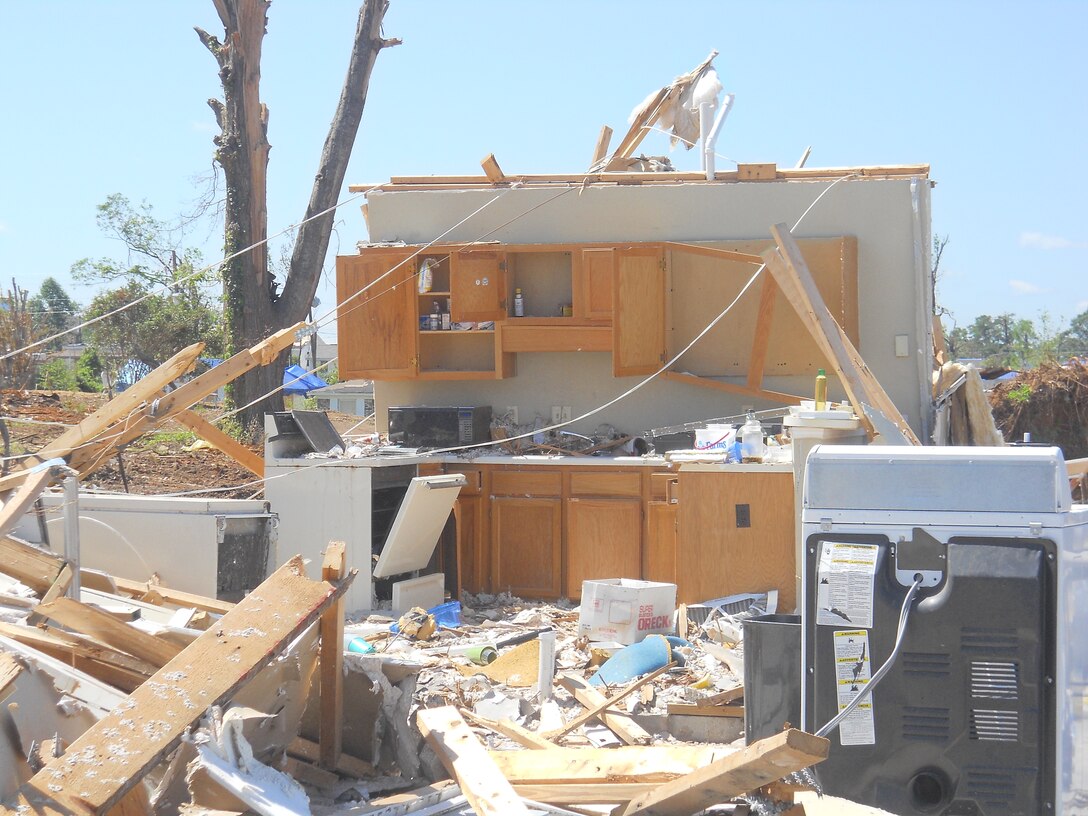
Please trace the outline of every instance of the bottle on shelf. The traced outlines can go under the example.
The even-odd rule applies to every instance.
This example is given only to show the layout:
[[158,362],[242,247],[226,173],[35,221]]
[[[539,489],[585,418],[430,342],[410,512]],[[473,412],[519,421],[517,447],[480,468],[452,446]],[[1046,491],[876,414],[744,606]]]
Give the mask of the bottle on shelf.
[[818,369],[815,382],[814,407],[816,411],[822,411],[827,410],[827,379],[824,368]]
[[521,288],[517,288],[515,291],[514,304],[514,317],[525,317],[525,306],[524,297]]
[[745,423],[741,430],[741,460],[746,463],[753,462],[762,462],[764,454],[764,441],[762,427],[752,411],[748,411]]
[[437,300],[433,302],[433,306],[431,314],[430,313],[429,327],[431,331],[436,331],[440,330],[441,324],[441,315],[440,306]]

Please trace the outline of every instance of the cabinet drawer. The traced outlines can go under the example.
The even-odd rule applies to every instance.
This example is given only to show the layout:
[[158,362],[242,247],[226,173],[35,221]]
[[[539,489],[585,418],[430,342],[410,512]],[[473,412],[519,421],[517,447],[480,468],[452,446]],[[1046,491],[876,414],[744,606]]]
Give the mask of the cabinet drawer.
[[576,496],[631,497],[637,497],[641,495],[641,473],[637,470],[610,472],[586,472],[575,469],[570,474],[570,494]]
[[561,475],[558,470],[550,471],[513,471],[502,469],[498,469],[491,474],[492,495],[538,496],[559,496],[561,492]]
[[448,474],[462,474],[466,480],[466,485],[461,488],[460,495],[478,495],[481,491],[481,487],[482,479],[480,470],[473,468],[447,467],[444,471]]
[[650,477],[651,485],[650,487],[651,499],[655,501],[675,501],[676,491],[676,484],[679,478],[678,473],[653,473]]

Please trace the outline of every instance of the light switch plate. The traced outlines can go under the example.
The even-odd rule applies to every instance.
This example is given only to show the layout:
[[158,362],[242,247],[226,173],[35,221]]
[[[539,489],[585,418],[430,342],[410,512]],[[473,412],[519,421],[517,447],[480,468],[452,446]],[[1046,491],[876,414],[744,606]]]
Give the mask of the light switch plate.
[[908,343],[908,335],[904,334],[895,335],[895,356],[898,358],[904,358],[909,356]]

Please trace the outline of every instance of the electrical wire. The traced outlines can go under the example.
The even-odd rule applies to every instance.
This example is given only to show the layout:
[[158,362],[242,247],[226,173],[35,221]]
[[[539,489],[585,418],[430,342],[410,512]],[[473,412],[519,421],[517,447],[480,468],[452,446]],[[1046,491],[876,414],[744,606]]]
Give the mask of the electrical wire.
[[815,732],[815,736],[826,737],[836,729],[846,717],[856,709],[863,701],[869,697],[897,660],[902,645],[911,608],[911,604],[922,583],[922,576],[918,575],[915,579],[904,600],[901,608],[895,642],[890,655],[886,660],[848,705],[822,727]]

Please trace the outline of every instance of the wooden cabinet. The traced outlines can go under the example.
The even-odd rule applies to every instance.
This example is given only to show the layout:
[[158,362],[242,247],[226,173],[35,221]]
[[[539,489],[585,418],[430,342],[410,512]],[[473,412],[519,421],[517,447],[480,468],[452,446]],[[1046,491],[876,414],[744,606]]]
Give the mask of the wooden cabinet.
[[451,252],[450,260],[451,319],[456,322],[473,321],[492,321],[503,320],[508,316],[507,265],[505,253],[492,251],[472,251],[463,250]]
[[516,595],[533,598],[558,598],[562,592],[562,498],[531,498],[508,496],[492,496],[490,502],[492,566],[492,590],[496,592],[508,591]]
[[663,250],[660,246],[644,245],[616,250],[613,290],[613,373],[616,377],[648,374],[657,371],[665,361],[665,267]]
[[676,582],[676,564],[679,510],[677,504],[664,501],[650,501],[647,505],[647,533],[643,561],[643,576],[646,580],[672,583]]
[[567,504],[565,597],[579,599],[583,580],[589,580],[621,577],[634,578],[641,576],[642,505],[640,499],[596,498],[583,498],[571,497]]
[[793,476],[791,469],[730,466],[696,470],[682,469],[679,476],[679,536],[676,554],[676,582],[678,586],[678,602],[693,603],[741,592],[755,592],[775,589],[779,590],[779,610],[788,612],[796,606],[795,576],[796,572]]
[[416,345],[417,324],[415,298],[414,261],[406,261],[407,254],[376,253],[367,255],[337,257],[338,314],[339,370],[342,379],[365,378],[398,379],[415,376],[417,360]]
[[575,316],[593,320],[612,320],[612,297],[615,262],[615,249],[611,247],[605,248],[587,248],[582,250],[575,268],[575,293],[574,310]]

